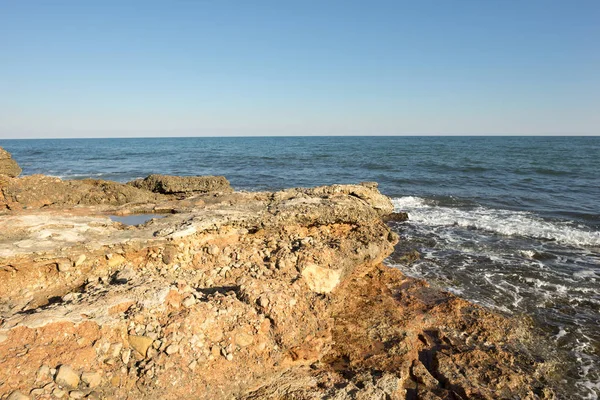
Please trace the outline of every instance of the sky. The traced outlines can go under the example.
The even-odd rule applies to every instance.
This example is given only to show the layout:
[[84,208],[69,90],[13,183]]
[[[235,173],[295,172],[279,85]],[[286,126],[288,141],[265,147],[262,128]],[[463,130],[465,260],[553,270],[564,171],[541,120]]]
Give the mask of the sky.
[[0,138],[167,136],[364,135],[600,135],[600,0],[494,0],[346,1],[326,0],[244,1],[210,0],[118,1],[0,0]]

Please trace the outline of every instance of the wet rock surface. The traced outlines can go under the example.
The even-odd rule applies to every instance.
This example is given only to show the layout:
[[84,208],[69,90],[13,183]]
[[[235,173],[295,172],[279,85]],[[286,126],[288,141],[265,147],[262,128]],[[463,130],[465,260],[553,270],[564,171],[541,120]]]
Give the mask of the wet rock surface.
[[[382,264],[398,240],[381,219],[394,208],[372,183],[253,193],[234,193],[224,190],[188,196],[180,200],[131,185],[53,180],[60,188],[53,191],[46,182],[55,178],[37,176],[10,180],[2,188],[6,208],[0,222],[0,398],[175,399],[179,398],[222,399],[372,399],[553,398],[549,377],[553,364],[530,349],[531,335],[525,324],[505,318],[406,276]],[[110,220],[107,215],[143,212],[159,209],[170,214],[138,226],[125,226]],[[23,192],[33,184],[42,186],[41,194]]]

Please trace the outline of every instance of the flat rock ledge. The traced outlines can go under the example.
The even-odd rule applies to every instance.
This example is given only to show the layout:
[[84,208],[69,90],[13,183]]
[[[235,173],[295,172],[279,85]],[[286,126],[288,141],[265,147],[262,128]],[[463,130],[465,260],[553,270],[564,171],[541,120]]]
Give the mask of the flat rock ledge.
[[[0,204],[4,204],[0,224],[0,399],[182,399],[515,399],[554,398],[550,379],[554,365],[528,350],[532,338],[526,326],[440,291],[381,264],[392,253],[398,238],[381,219],[394,211],[391,203],[373,184],[332,186],[256,193],[233,192],[222,185],[182,197],[184,191],[100,181],[60,181],[46,176],[0,179]],[[163,214],[137,227],[111,221],[110,214],[124,215],[151,212]]]

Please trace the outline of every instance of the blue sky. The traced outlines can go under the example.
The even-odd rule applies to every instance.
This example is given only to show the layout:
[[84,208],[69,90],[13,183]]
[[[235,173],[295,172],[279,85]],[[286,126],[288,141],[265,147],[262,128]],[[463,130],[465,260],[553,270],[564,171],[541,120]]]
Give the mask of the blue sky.
[[287,135],[494,134],[600,134],[600,1],[516,0],[331,1],[230,1],[224,0],[120,1],[0,0],[0,138],[39,137]]

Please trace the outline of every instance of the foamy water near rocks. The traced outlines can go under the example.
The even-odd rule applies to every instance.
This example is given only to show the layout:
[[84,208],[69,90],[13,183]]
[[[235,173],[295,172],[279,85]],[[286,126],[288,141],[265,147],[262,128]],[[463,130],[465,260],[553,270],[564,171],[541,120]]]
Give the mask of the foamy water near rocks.
[[[40,176],[0,179],[0,396],[4,399],[38,398],[143,399],[252,399],[275,398],[318,399],[553,398],[548,378],[554,365],[530,351],[531,334],[526,326],[439,291],[382,264],[399,238],[381,220],[394,210],[389,199],[378,192],[376,184],[344,185],[255,193],[233,192],[224,178],[216,178],[214,190],[146,190],[154,188],[99,181],[66,181]],[[110,221],[108,215],[161,212],[165,216],[134,227]],[[205,187],[198,179],[189,181],[193,187]],[[176,185],[189,186],[174,178]]]

